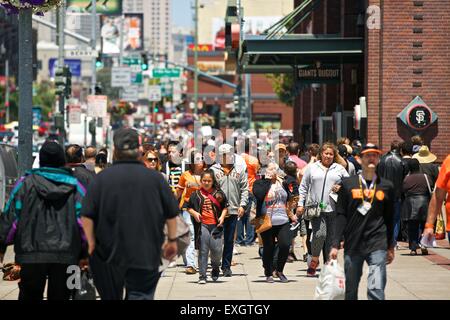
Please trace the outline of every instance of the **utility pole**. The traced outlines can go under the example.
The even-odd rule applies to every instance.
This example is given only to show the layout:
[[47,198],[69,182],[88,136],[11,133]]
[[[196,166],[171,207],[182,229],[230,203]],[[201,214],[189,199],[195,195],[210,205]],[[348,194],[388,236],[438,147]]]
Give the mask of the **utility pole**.
[[[96,35],[97,37],[96,30],[97,15],[96,10],[96,0],[91,0],[92,4],[91,3],[92,11],[92,15],[91,13],[92,21],[92,26],[91,35],[92,33],[91,44],[92,50],[95,51],[96,49]],[[96,57],[92,57],[92,66],[91,87],[91,94],[95,96],[96,78]]]
[[[97,24],[96,0],[91,0],[92,12],[92,49],[94,52],[96,49],[97,36],[96,27]],[[97,58],[93,57],[92,62],[91,95],[96,95],[96,59]],[[94,133],[92,137],[92,145],[94,145],[94,147],[96,143],[95,136],[96,133],[94,129]],[[94,117],[93,122],[94,120],[94,126],[96,126],[96,120]]]
[[5,65],[5,76],[6,80],[5,87],[5,98],[6,118],[6,123],[9,123],[10,111],[10,105],[9,101],[10,97],[9,78],[9,60],[10,59],[6,58]]
[[[64,58],[64,51],[65,41],[64,37],[65,17],[65,0],[63,0],[61,4],[58,8],[58,68],[61,69],[65,67]],[[60,128],[60,141],[62,145],[64,145],[65,135],[65,126],[64,122],[65,108],[65,93],[59,94],[59,106],[58,110],[60,115],[62,119],[62,128]]]
[[195,0],[195,27],[194,48],[194,70],[195,68],[194,77],[194,114],[198,114],[198,13],[199,5],[198,0]]
[[22,175],[32,167],[32,138],[33,134],[32,129],[32,91],[33,71],[32,50],[33,46],[32,31],[32,9],[30,8],[20,10],[19,15],[19,102],[20,106],[19,111],[19,133],[18,150],[19,174]]

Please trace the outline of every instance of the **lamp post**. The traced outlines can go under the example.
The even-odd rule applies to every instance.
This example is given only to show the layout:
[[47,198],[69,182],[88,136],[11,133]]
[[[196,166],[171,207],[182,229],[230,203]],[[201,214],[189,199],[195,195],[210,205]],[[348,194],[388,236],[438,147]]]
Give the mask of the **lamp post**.
[[19,15],[19,100],[20,107],[19,110],[19,132],[18,155],[20,176],[32,167],[32,87],[33,76],[32,57],[32,48],[33,44],[32,37],[32,9],[30,8],[20,10]]
[[195,27],[194,48],[194,66],[195,70],[194,75],[194,114],[198,114],[198,49],[198,0],[195,0]]

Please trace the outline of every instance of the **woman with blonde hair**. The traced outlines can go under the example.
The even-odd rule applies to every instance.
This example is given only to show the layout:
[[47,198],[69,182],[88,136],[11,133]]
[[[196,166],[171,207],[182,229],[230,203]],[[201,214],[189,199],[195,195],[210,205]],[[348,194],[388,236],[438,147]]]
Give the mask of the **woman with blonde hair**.
[[164,177],[166,181],[168,180],[166,175],[165,174],[160,172],[160,171],[162,167],[158,152],[155,150],[147,150],[144,154],[142,161],[147,168],[150,169],[155,170],[161,173]]
[[318,156],[318,161],[308,166],[301,182],[299,190],[300,195],[298,205],[297,214],[304,214],[305,206],[309,207],[313,205],[319,207],[320,216],[311,218],[313,233],[311,244],[311,249],[312,259],[307,271],[307,276],[315,276],[319,261],[320,254],[323,248],[324,260],[328,259],[334,228],[335,208],[337,200],[337,192],[339,191],[342,178],[349,176],[345,168],[339,164],[339,156],[337,148],[334,144],[327,142],[321,146]]

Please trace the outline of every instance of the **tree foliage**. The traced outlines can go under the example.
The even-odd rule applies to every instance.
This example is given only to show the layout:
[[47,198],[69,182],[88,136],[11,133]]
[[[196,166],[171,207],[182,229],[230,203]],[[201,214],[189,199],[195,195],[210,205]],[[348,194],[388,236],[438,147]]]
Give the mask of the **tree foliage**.
[[280,101],[289,106],[293,106],[294,104],[296,93],[294,86],[294,78],[292,74],[271,74],[266,76],[272,84],[272,86]]

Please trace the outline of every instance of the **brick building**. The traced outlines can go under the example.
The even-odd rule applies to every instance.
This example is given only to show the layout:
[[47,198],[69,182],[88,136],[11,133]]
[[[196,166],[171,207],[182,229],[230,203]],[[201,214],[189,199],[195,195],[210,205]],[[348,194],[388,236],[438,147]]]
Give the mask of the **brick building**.
[[[340,136],[358,137],[369,140],[380,145],[384,151],[388,151],[392,140],[405,140],[416,134],[421,135],[441,162],[449,152],[450,127],[450,1],[428,0],[421,1],[407,0],[386,1],[380,0],[323,0],[313,11],[309,18],[302,22],[295,33],[336,34],[346,38],[364,38],[364,57],[355,63],[345,63],[341,65],[341,81],[337,84],[319,84],[305,87],[297,97],[294,109],[294,132],[298,138],[304,138],[305,142],[334,139]],[[412,128],[401,120],[398,116],[418,95],[439,120],[424,129]],[[354,132],[352,122],[354,108],[359,102],[361,95],[367,98],[367,131]],[[336,119],[332,117],[337,111],[342,118],[342,131],[336,132]],[[296,1],[295,7],[299,6],[304,1]],[[329,120],[327,125],[323,125],[324,120]]]

